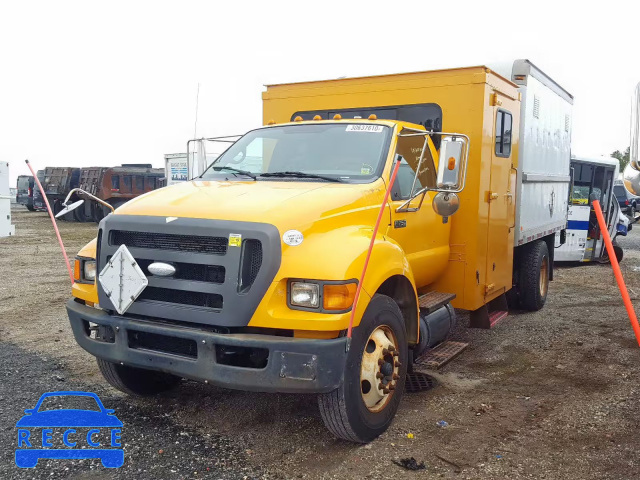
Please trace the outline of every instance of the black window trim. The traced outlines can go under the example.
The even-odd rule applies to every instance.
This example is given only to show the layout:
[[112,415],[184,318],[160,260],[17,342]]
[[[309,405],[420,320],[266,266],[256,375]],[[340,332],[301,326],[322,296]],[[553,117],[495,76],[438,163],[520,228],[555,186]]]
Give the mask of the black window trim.
[[[507,158],[511,157],[512,148],[513,144],[512,142],[513,132],[513,114],[509,111],[502,108],[498,108],[494,122],[494,152],[497,157]],[[498,116],[502,113],[511,116],[511,134],[509,144],[509,154],[501,153],[497,151],[497,141],[496,143],[497,135],[496,127]],[[505,144],[504,141],[504,116],[501,123],[502,130],[501,132],[501,145],[503,151]]]

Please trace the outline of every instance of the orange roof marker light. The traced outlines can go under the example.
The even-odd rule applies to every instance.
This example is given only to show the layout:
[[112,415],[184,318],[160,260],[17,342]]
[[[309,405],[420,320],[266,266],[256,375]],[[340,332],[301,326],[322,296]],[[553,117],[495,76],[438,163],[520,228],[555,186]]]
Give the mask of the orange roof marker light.
[[295,122],[299,122],[303,120],[304,119],[300,116],[296,116],[294,119]]
[[314,121],[322,120],[322,117],[319,115],[315,115],[313,118]]
[[377,115],[373,114],[370,114],[368,118],[370,120],[377,120]]
[[335,114],[333,118],[335,120],[341,120],[342,118],[343,117],[339,114]]

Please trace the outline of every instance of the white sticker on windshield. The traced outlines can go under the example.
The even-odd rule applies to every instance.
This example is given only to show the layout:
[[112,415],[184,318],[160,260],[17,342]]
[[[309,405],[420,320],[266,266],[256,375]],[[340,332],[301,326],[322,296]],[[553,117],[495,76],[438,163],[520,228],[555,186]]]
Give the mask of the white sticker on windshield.
[[346,132],[364,132],[379,133],[383,132],[384,127],[381,125],[371,125],[355,124],[351,124],[346,127]]

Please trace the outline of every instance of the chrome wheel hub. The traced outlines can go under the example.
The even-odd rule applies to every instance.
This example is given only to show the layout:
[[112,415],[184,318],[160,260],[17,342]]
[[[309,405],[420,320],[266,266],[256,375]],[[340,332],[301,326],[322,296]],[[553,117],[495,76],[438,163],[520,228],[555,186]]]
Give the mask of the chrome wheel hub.
[[397,340],[389,326],[378,326],[371,334],[364,348],[361,365],[361,392],[363,401],[370,411],[376,412],[385,408],[393,395],[399,379],[399,370],[401,366],[397,344]]

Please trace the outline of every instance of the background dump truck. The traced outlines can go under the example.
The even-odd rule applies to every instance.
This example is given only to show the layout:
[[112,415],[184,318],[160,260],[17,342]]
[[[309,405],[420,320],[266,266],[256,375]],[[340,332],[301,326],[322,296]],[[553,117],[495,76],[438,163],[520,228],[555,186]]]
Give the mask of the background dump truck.
[[506,314],[506,293],[516,292],[511,301],[533,311],[543,307],[552,270],[554,233],[566,227],[568,187],[571,97],[529,62],[516,62],[508,79],[483,66],[416,73],[267,86],[263,96],[265,126],[246,133],[221,154],[200,177],[133,200],[102,220],[97,237],[77,254],[77,277],[67,309],[76,341],[96,358],[105,379],[114,387],[131,394],[152,394],[176,386],[183,376],[225,387],[266,392],[315,393],[326,427],[339,438],[366,443],[385,431],[396,413],[403,392],[406,374],[415,359],[446,339],[456,321],[455,307],[471,311],[471,326],[487,328]]
[[[67,195],[73,188],[77,188],[79,184],[80,168],[66,167],[46,167],[44,173],[44,178],[42,185],[54,214],[58,214],[64,207],[62,203],[65,199]],[[73,214],[69,213],[61,218],[72,222],[75,219]],[[78,198],[72,198],[73,202]]]
[[16,203],[23,205],[30,211],[34,211],[35,209],[33,205],[34,181],[33,176],[29,175],[20,175],[17,179],[17,186]]
[[[164,170],[152,168],[151,164],[124,164],[117,167],[96,167],[82,168],[80,175],[80,188],[118,208],[129,200],[143,194],[161,187],[161,181],[164,176]],[[94,221],[98,224],[107,213],[106,208],[94,202],[87,201],[79,208],[74,211],[78,221]],[[78,195],[82,199],[82,194]]]

